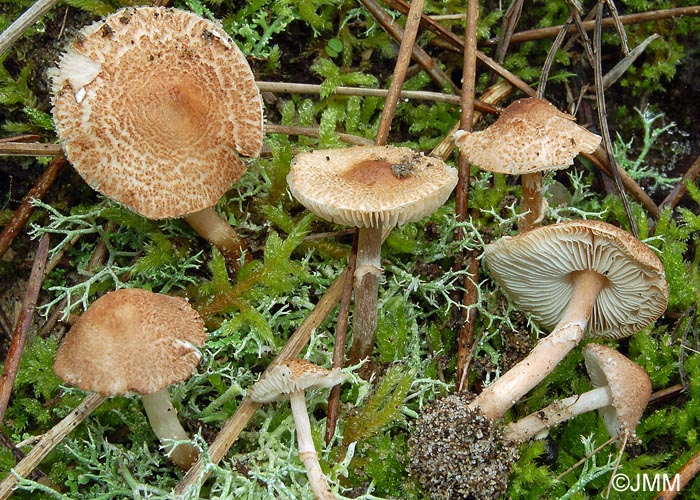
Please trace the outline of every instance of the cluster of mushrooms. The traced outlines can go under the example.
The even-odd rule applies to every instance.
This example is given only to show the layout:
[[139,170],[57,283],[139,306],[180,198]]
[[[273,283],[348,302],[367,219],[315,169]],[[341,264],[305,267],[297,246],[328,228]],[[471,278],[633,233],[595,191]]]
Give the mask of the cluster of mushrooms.
[[[493,461],[494,454],[514,460],[517,453],[501,451],[579,413],[599,408],[612,435],[632,434],[650,395],[650,382],[643,370],[609,347],[588,343],[583,352],[594,390],[563,400],[503,428],[493,425],[585,338],[624,337],[646,327],[664,312],[668,295],[662,265],[651,250],[626,232],[606,223],[582,220],[536,227],[545,214],[539,172],[547,168],[564,168],[581,151],[593,152],[601,139],[573,123],[573,119],[540,99],[522,99],[507,108],[496,123],[481,133],[458,132],[455,142],[471,162],[480,167],[523,176],[525,226],[520,234],[488,244],[483,255],[491,274],[513,302],[551,333],[523,360],[470,401],[455,395],[425,410],[412,437],[412,471],[435,498],[495,498],[503,489],[508,465],[490,480],[495,486],[485,489],[484,473],[474,479],[482,489],[473,490],[459,462]],[[233,268],[247,256],[244,240],[214,211],[214,205],[247,168],[239,156],[257,157],[262,149],[263,123],[262,100],[245,57],[219,25],[189,12],[161,7],[125,8],[81,30],[52,72],[55,122],[65,153],[77,171],[97,191],[150,219],[182,217],[223,253]],[[28,474],[53,446],[109,396],[139,393],[149,419],[171,461],[186,470],[198,459],[199,451],[182,428],[168,396],[168,386],[189,377],[199,363],[206,335],[202,320],[184,299],[137,289],[120,289],[101,296],[74,324],[58,350],[54,370],[65,381],[92,394],[36,445],[14,470],[20,476]],[[444,205],[457,183],[457,171],[439,159],[397,146],[361,146],[297,154],[287,178],[291,194],[310,211],[326,220],[358,229],[358,252],[354,283],[353,342],[347,358],[353,363],[371,356],[377,322],[377,295],[382,271],[380,257],[381,243],[394,226],[420,220]],[[326,370],[298,358],[272,366],[247,394],[261,404],[289,397],[295,422],[299,451],[316,498],[334,499],[317,459],[303,392],[312,387],[332,387],[345,381],[340,369]],[[530,139],[506,148],[496,145],[527,126]],[[12,474],[0,484],[0,499],[10,495],[18,476]],[[475,438],[468,447],[450,430],[468,428]],[[446,449],[461,453],[460,458],[443,454]]]

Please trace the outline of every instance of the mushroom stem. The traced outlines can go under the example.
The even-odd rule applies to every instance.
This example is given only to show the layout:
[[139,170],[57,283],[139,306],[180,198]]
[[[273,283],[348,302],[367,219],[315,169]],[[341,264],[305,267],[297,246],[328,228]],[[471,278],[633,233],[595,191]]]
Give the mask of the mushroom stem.
[[27,477],[53,449],[60,442],[90,414],[106,400],[104,396],[94,393],[85,398],[79,405],[50,430],[45,433],[32,449],[10,472],[0,483],[0,500],[6,499],[13,493],[13,489],[18,481],[18,477]]
[[612,405],[612,394],[609,386],[603,386],[579,395],[575,395],[555,402],[545,408],[507,425],[505,429],[505,438],[511,441],[518,442],[524,441],[553,426],[584,413]]
[[290,403],[296,428],[299,456],[305,467],[311,488],[317,500],[335,500],[328,486],[326,478],[320,466],[317,454],[311,432],[311,427],[305,400],[305,395],[304,391],[295,391],[290,394]]
[[161,441],[166,452],[172,462],[184,470],[188,470],[194,462],[198,459],[199,453],[196,447],[189,443],[180,443],[173,450],[173,443],[163,441],[189,441],[189,436],[183,428],[177,416],[177,411],[173,406],[170,399],[168,389],[164,388],[156,392],[142,396],[143,405],[154,432]]
[[239,267],[239,259],[248,248],[243,239],[230,224],[217,214],[213,207],[209,207],[200,211],[183,216],[187,223],[201,236],[207,240],[219,250],[230,265],[236,269]]
[[521,175],[522,194],[521,211],[523,215],[518,224],[519,232],[524,232],[538,225],[544,217],[544,212],[547,205],[543,197],[542,174],[540,171]]
[[379,283],[382,274],[381,263],[381,250],[383,230],[379,228],[359,228],[358,235],[358,249],[355,274],[354,275],[354,291],[355,295],[353,317],[353,342],[348,355],[348,363],[352,365],[370,356],[373,349],[377,325],[378,312],[377,307]]
[[593,271],[579,271],[571,274],[574,291],[562,316],[552,332],[540,341],[526,358],[522,360],[488,387],[468,406],[472,409],[479,408],[484,415],[493,420],[500,418],[523,396],[543,380],[569,352],[579,344],[583,337],[596,298],[607,282],[607,278]]

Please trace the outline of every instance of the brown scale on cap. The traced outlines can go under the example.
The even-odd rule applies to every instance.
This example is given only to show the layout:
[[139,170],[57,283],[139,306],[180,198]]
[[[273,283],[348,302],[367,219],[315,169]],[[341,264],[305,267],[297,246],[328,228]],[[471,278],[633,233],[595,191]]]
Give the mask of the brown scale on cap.
[[92,187],[147,217],[155,219],[183,216],[213,206],[231,185],[241,177],[246,168],[237,155],[258,156],[262,143],[262,105],[253,75],[244,56],[221,27],[190,12],[159,7],[125,8],[103,20],[86,27],[69,47],[52,73],[54,92],[54,117],[68,159]]

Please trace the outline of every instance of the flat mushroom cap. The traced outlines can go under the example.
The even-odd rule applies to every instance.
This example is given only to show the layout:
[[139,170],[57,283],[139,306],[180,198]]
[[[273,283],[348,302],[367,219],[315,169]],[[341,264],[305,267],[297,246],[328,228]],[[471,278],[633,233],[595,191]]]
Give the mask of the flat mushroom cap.
[[563,169],[573,164],[573,159],[580,153],[593,153],[600,144],[601,137],[576,124],[573,116],[562,112],[549,102],[536,98],[523,98],[513,102],[503,111],[495,122],[484,130],[475,132],[458,131],[455,135],[455,141],[460,151],[470,163],[489,171],[513,175],[533,173],[538,171]]
[[258,156],[262,145],[262,101],[251,70],[243,54],[219,25],[186,11],[161,7],[128,7],[83,28],[62,56],[57,67],[51,70],[55,122],[67,158],[88,184],[105,195],[152,219],[179,217],[213,206],[246,169],[238,155]]
[[416,221],[431,214],[445,202],[457,183],[457,171],[438,158],[427,156],[404,147],[380,146],[355,146],[341,149],[318,150],[299,154],[293,159],[287,179],[291,193],[298,201],[317,216],[335,223],[353,227],[391,228],[398,225]]
[[546,329],[553,329],[573,294],[572,277],[576,271],[591,270],[606,276],[606,283],[596,299],[586,331],[588,337],[620,338],[631,335],[652,323],[665,311],[668,299],[668,290],[662,263],[650,248],[625,231],[601,221],[576,220],[537,228],[513,237],[505,237],[486,246],[484,252],[485,262],[498,284],[519,307],[533,315],[539,325]]
[[650,378],[644,369],[617,351],[607,346],[596,344],[588,344],[583,350],[585,365],[594,387],[609,386],[613,401],[612,405],[599,410],[610,436],[617,436],[626,431],[633,433],[649,401],[652,389]]
[[292,393],[314,388],[329,388],[342,383],[347,376],[339,369],[328,370],[302,359],[292,358],[272,367],[260,380],[253,385],[248,394],[251,400],[260,403],[267,403],[283,399]]
[[82,389],[99,393],[106,396],[119,395],[132,391],[142,394],[154,393],[174,383],[188,378],[200,361],[201,355],[197,348],[203,344],[207,336],[200,316],[184,299],[155,293],[140,289],[121,289],[106,294],[95,301],[71,328],[57,352],[54,368],[55,373],[65,381]]

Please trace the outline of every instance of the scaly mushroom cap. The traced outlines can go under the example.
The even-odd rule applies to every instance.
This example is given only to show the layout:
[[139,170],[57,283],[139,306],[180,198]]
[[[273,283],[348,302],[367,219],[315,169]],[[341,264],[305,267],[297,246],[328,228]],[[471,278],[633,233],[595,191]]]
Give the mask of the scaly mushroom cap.
[[266,403],[283,399],[292,393],[314,388],[329,388],[342,383],[347,376],[339,369],[328,370],[302,359],[292,358],[272,367],[250,390],[248,395],[253,402]]
[[206,335],[200,316],[184,299],[150,292],[140,289],[121,289],[106,294],[95,301],[75,323],[58,349],[54,366],[55,373],[65,381],[84,390],[97,392],[105,396],[122,395],[129,391],[145,394],[156,392],[174,383],[188,378],[200,361],[201,355],[197,347],[203,345]]
[[141,214],[152,219],[179,217],[213,206],[246,169],[237,155],[258,156],[262,143],[262,102],[250,68],[243,54],[219,25],[186,11],[156,7],[123,8],[105,19],[83,28],[51,73],[54,93],[54,119],[67,157],[83,178],[95,189]]
[[633,434],[636,427],[649,401],[652,389],[650,378],[644,369],[617,351],[606,346],[597,344],[588,344],[583,351],[585,365],[590,377],[592,385],[596,388],[608,385],[612,396],[612,405],[599,410],[610,436],[617,436],[626,431]]
[[457,183],[457,171],[437,158],[423,155],[405,147],[379,146],[356,146],[340,149],[318,150],[297,155],[292,162],[290,172],[287,179],[291,193],[299,202],[312,212],[325,220],[352,227],[390,228],[400,224],[416,221],[431,214],[445,202]]
[[455,135],[455,141],[460,151],[470,163],[489,171],[513,175],[565,168],[573,164],[573,160],[580,152],[593,153],[600,143],[601,137],[576,124],[573,116],[562,112],[549,102],[535,98],[523,98],[515,101],[508,106],[494,123],[484,130],[475,132],[458,131]]
[[493,277],[517,305],[534,316],[539,325],[546,329],[553,329],[573,294],[572,277],[576,271],[592,270],[606,277],[606,282],[595,302],[586,332],[587,336],[619,338],[631,335],[655,321],[666,309],[668,294],[663,265],[651,249],[628,233],[612,225],[598,221],[578,220],[536,228],[514,237],[505,237],[485,247],[484,258]]

